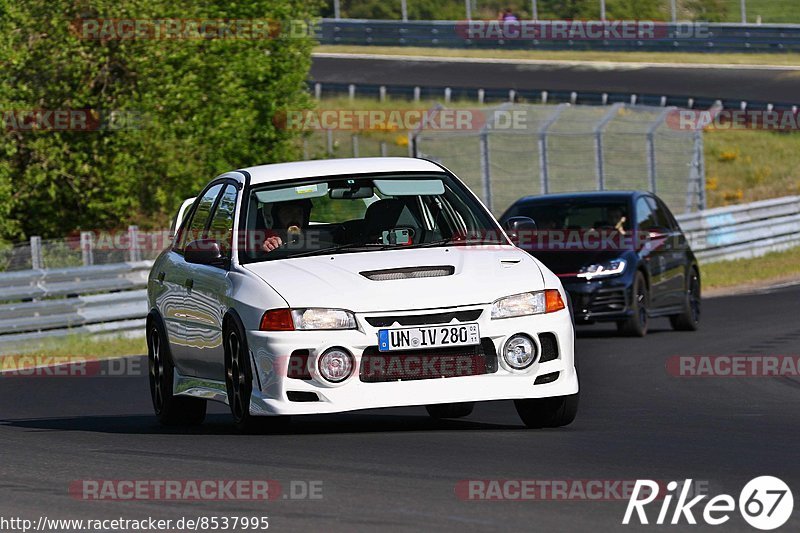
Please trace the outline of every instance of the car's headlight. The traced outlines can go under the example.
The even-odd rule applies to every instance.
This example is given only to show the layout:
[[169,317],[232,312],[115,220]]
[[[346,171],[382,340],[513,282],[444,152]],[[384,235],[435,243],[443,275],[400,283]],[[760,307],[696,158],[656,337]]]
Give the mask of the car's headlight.
[[607,277],[622,274],[626,267],[626,260],[621,259],[614,260],[602,263],[589,265],[581,268],[578,273],[577,277],[589,280],[599,277]]
[[554,289],[546,289],[548,290],[517,294],[498,299],[492,304],[491,319],[497,319],[539,314],[547,313],[556,311],[566,308],[558,290]]
[[334,330],[357,329],[356,321],[353,312],[337,309],[313,308],[304,309],[276,309],[265,311],[260,324],[260,330],[265,331],[321,330]]
[[338,309],[311,308],[307,309],[292,309],[292,316],[296,330],[325,330],[348,329],[356,329],[356,321],[352,312]]

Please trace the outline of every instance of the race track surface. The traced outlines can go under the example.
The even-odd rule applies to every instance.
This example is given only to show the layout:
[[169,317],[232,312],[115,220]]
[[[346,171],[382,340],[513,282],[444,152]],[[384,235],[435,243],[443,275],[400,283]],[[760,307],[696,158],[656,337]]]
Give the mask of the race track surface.
[[800,69],[789,67],[754,68],[741,67],[731,68],[696,65],[665,65],[628,63],[590,63],[568,62],[563,63],[466,60],[453,60],[430,58],[355,57],[333,54],[314,54],[310,78],[316,82],[435,87],[451,87],[499,89],[624,93],[678,96],[697,98],[800,104]]
[[[705,481],[711,494],[737,494],[748,480],[759,475],[777,475],[795,489],[795,505],[800,499],[800,465],[796,459],[800,433],[800,380],[791,378],[684,378],[670,376],[664,368],[668,357],[677,355],[798,354],[800,341],[800,286],[770,292],[706,300],[701,331],[694,333],[671,332],[667,320],[654,320],[651,333],[644,339],[618,338],[612,326],[594,326],[577,330],[582,392],[580,415],[571,427],[551,430],[525,430],[509,401],[482,404],[465,420],[437,422],[428,418],[422,406],[295,419],[289,431],[271,435],[237,435],[231,428],[224,406],[214,406],[204,426],[190,430],[164,429],[152,418],[146,375],[123,377],[0,377],[0,516],[67,518],[172,518],[206,516],[269,516],[270,531],[427,530],[472,531],[641,531],[656,527],[620,526],[627,501],[463,501],[453,492],[459,480],[482,479],[591,480],[692,479]],[[322,500],[164,502],[160,501],[81,501],[67,493],[71,483],[86,479],[138,480],[261,479],[278,480],[286,494],[291,481],[322,481]],[[734,512],[729,523],[712,529],[719,531],[754,531]],[[784,530],[797,530],[800,520],[797,508]],[[668,530],[687,530],[686,523]]]

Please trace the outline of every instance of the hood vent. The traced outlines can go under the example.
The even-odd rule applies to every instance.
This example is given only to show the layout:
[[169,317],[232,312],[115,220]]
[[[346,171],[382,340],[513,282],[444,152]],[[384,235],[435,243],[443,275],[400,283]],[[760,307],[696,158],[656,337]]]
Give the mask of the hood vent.
[[361,275],[373,281],[382,281],[419,278],[448,276],[453,274],[456,269],[452,266],[426,266],[424,267],[414,267],[391,269],[367,271],[360,272]]

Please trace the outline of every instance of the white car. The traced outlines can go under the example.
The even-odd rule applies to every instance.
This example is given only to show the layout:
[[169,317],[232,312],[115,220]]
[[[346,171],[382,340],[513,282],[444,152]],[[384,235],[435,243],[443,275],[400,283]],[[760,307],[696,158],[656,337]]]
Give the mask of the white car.
[[[151,393],[156,416],[165,424],[202,423],[208,399],[228,403],[238,428],[273,426],[293,415],[332,413],[371,408],[424,405],[433,418],[452,418],[470,415],[474,402],[511,399],[527,427],[556,427],[571,423],[577,411],[579,386],[574,357],[574,332],[566,295],[558,278],[529,254],[515,247],[480,200],[451,172],[434,162],[410,158],[359,158],[263,165],[229,172],[211,180],[179,221],[173,245],[158,257],[149,276],[147,332]],[[511,231],[532,221],[515,219]]]

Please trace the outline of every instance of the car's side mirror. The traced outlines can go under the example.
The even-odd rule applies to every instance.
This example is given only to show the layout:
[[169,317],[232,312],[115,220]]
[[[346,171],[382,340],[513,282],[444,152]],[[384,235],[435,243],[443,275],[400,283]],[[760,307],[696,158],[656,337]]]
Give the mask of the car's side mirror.
[[185,261],[189,263],[213,266],[222,267],[226,265],[226,260],[222,253],[219,243],[213,239],[200,239],[190,242],[186,247],[184,254]]
[[507,218],[504,224],[504,228],[514,244],[519,244],[521,235],[525,232],[534,232],[537,230],[537,226],[534,220],[530,217],[518,216]]
[[648,237],[651,239],[660,239],[669,237],[673,233],[670,229],[663,227],[653,227],[647,230]]

